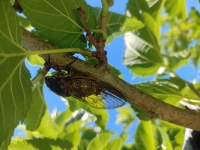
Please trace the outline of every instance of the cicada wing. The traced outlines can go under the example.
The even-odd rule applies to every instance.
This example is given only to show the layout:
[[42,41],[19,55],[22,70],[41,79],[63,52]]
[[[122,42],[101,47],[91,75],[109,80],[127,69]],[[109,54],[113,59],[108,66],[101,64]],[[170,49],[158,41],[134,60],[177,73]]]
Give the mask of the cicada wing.
[[123,106],[125,103],[125,101],[116,96],[108,91],[104,90],[105,91],[102,91],[97,95],[94,94],[86,97],[83,97],[82,100],[83,101],[89,105],[89,106],[100,109],[111,109]]

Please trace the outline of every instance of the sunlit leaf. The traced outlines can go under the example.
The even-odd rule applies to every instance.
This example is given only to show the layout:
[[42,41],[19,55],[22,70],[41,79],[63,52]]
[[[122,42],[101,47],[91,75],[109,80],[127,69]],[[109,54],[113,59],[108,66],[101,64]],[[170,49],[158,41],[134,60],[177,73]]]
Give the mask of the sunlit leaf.
[[114,134],[110,132],[107,132],[103,133],[105,132],[101,133],[94,138],[89,144],[87,148],[87,150],[101,149],[105,147],[108,143],[110,139],[110,137]]
[[171,0],[166,0],[165,5],[167,13],[169,13],[169,15],[172,19],[173,18],[176,16],[184,20],[186,17],[186,1],[184,0],[175,0],[177,1]]
[[89,107],[91,108],[87,109],[85,110],[87,110],[93,114],[97,117],[97,120],[95,121],[97,125],[101,127],[103,129],[105,129],[108,122],[109,116],[108,111],[105,109],[97,109]]
[[136,130],[134,138],[134,143],[136,144],[134,144],[137,150],[152,150],[157,148],[155,148],[154,137],[153,132],[152,125],[151,121],[141,121],[138,126],[137,130]]
[[50,150],[63,150],[63,149],[67,150],[71,150],[71,149],[73,146],[74,145],[70,142],[66,140],[59,139],[53,140],[55,139],[45,138],[34,138],[32,139],[17,139],[13,140],[10,146],[9,145],[9,150],[13,150],[17,149],[24,150],[28,149],[29,150],[33,150],[38,149],[42,150],[42,149],[48,150],[52,149]]
[[191,56],[192,55],[191,57],[193,62],[193,63],[195,66],[197,68],[199,64],[198,65],[200,58],[200,54],[199,56],[200,50],[200,45],[196,45],[192,52]]
[[107,150],[111,149],[116,150],[121,150],[124,144],[124,143],[126,140],[128,136],[129,135],[124,135],[126,134],[120,136],[116,138],[115,138],[107,144],[107,146],[103,148],[103,150]]
[[136,75],[141,76],[148,76],[154,74],[152,73],[156,73],[160,66],[162,66],[162,58],[160,53],[160,49],[157,42],[156,36],[158,37],[157,31],[158,32],[159,31],[159,27],[153,27],[154,21],[156,21],[152,18],[154,17],[159,20],[160,19],[155,17],[159,14],[159,11],[155,12],[151,16],[151,12],[153,12],[154,8],[149,9],[147,3],[143,0],[137,1],[139,0],[129,0],[128,4],[127,5],[127,11],[129,16],[134,16],[139,20],[144,23],[145,23],[145,27],[141,29],[134,32],[130,32],[125,34],[124,39],[125,37],[125,42],[126,48],[124,56],[124,64],[128,67],[130,68],[131,72],[132,72]]
[[[109,12],[108,16],[107,25],[107,37],[106,42],[109,43],[114,39],[114,37],[118,36],[119,35],[123,33],[120,32],[120,28],[123,24],[125,20],[125,16],[123,15],[112,12]],[[100,8],[94,8],[92,9],[98,21],[98,24],[100,24],[101,10]]]
[[84,108],[82,109],[89,107],[86,103],[80,101],[75,98],[71,97],[67,97],[67,100],[69,104],[69,108],[72,112],[81,108]]
[[149,113],[148,115],[148,113],[141,110],[136,107],[132,106],[131,107],[134,111],[136,113],[136,117],[137,117],[141,120],[146,121],[151,120],[151,117]]
[[71,117],[72,113],[69,108],[68,110],[67,108],[67,110],[61,113],[56,116],[55,121],[60,130],[62,130],[67,120]]
[[31,30],[33,28],[30,23],[24,16],[18,15],[18,18],[20,22],[20,25],[26,29],[27,30]]
[[175,70],[184,65],[188,64],[188,59],[190,55],[191,49],[189,48],[178,52],[172,53],[168,55],[164,55],[163,58],[164,59],[166,64],[173,70]]
[[55,46],[62,47],[79,47],[83,48],[86,46],[86,42],[83,33],[83,27],[77,8],[82,7],[84,10],[86,14],[86,18],[90,28],[94,28],[96,25],[96,20],[91,9],[86,3],[84,0],[79,0],[61,1],[61,0],[54,2],[56,1],[51,0],[45,1],[47,0],[40,0],[36,1],[32,0],[31,1],[21,0],[20,3],[24,9],[24,13],[30,21],[32,26],[38,31],[39,36],[46,40]]
[[163,128],[161,129],[166,133],[167,133],[169,138],[171,142],[171,144],[173,148],[174,149],[178,150],[181,146],[182,148],[182,146],[184,142],[184,136],[185,132],[184,129],[185,131],[184,127],[179,126],[165,121],[160,121],[161,124],[158,125]]
[[142,90],[159,99],[169,103],[172,104],[177,104],[177,103],[183,96],[180,91],[179,87],[176,85],[167,81],[156,81],[154,82],[149,82],[141,83],[136,85],[134,85],[138,88]]
[[99,125],[101,128],[105,128],[109,117],[108,114],[107,110],[105,109],[95,109],[87,105],[87,104],[80,101],[74,98],[70,97],[67,98],[67,99],[69,103],[70,107],[70,110],[73,111],[77,110],[81,108],[82,108],[91,113],[95,115],[97,118],[96,122],[98,126]]
[[167,133],[166,132],[161,129],[163,128],[158,127],[158,129],[161,135],[162,139],[162,146],[163,146],[168,150],[172,150],[173,149],[171,144],[170,141],[170,140]]
[[44,64],[44,58],[43,60],[40,56],[36,55],[30,55],[32,56],[28,56],[27,59],[28,60],[30,64],[34,65],[43,66]]
[[117,109],[118,113],[116,122],[124,126],[124,128],[123,126],[124,130],[128,128],[132,124],[135,119],[135,117],[133,113],[133,111],[130,106],[125,106],[127,107],[123,106],[125,107],[119,108]]
[[26,126],[27,130],[32,130],[32,131],[36,130],[45,137],[53,138],[57,138],[58,132],[59,131],[58,127],[53,120],[50,115],[49,111],[48,111],[46,103],[43,96],[42,86],[40,85],[38,85],[34,87],[32,97],[33,101],[25,119]]
[[184,141],[184,137],[185,131],[183,127],[175,136],[174,139],[175,137],[174,141],[175,145],[174,143],[175,146],[173,146],[174,148],[174,150],[178,150],[183,148],[182,147]]
[[19,122],[24,120],[26,113],[29,108],[30,104],[32,100],[31,95],[31,88],[30,75],[24,64],[24,58],[26,50],[21,47],[21,32],[20,27],[18,23],[17,17],[9,2],[10,1],[0,1],[0,19],[1,17],[0,26],[0,69],[1,67],[0,76],[0,134],[0,147],[5,150],[8,144],[13,133],[14,129]]
[[80,129],[81,131],[80,125],[81,127],[82,121],[80,120],[78,121],[76,121],[70,124],[69,124],[63,128],[63,129],[59,136],[62,140],[63,139],[70,141],[74,146],[78,146],[81,140]]
[[31,150],[35,150],[35,149],[34,145],[29,144],[25,139],[17,138],[13,140],[12,140],[8,148],[8,150],[13,150],[18,149],[25,150],[26,149]]
[[136,19],[138,18],[132,17],[126,17],[126,19],[123,26],[121,27],[121,31],[124,33],[130,31],[137,30],[144,27],[144,24],[140,21]]

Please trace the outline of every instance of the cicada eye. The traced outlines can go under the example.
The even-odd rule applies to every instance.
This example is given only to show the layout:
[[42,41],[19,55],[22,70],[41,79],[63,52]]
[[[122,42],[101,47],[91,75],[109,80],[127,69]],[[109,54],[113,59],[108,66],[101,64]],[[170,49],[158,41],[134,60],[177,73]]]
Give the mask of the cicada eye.
[[62,79],[55,76],[50,76],[45,78],[45,82],[48,88],[55,93],[61,96],[69,96],[67,89],[66,91],[66,86],[67,86],[65,82],[62,82]]

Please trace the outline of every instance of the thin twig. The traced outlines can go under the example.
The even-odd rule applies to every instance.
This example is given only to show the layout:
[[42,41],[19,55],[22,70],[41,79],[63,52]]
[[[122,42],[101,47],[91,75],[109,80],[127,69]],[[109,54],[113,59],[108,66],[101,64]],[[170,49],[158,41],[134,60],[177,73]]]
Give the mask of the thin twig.
[[[102,35],[100,32],[99,37],[97,42],[93,36],[92,37],[91,31],[86,20],[85,11],[81,7],[77,9],[79,13],[84,27],[87,33],[88,40],[95,46],[97,52],[92,56],[95,56],[99,61],[99,65],[104,65],[106,68],[107,64],[107,60],[106,53],[104,50],[105,44],[105,38],[104,40],[105,35]],[[103,31],[107,31],[106,30],[106,23],[108,22],[103,22],[105,23],[104,28],[105,26],[105,30],[102,31],[104,32],[102,33],[107,33],[105,32]]]
[[81,7],[77,8],[77,9],[79,13],[84,27],[86,31],[88,38],[89,36],[88,40],[96,47],[97,47],[97,43],[96,40],[92,35],[90,29],[86,20],[85,12],[82,7]]

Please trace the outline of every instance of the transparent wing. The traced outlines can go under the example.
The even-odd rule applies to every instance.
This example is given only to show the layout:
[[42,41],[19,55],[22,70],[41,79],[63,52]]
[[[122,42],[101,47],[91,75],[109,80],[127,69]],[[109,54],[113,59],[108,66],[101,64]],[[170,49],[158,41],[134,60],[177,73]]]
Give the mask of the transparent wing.
[[89,106],[100,109],[111,109],[123,106],[125,103],[126,102],[115,95],[106,90],[99,92],[99,95],[95,95],[95,94],[85,97],[84,97],[80,100],[88,104]]

